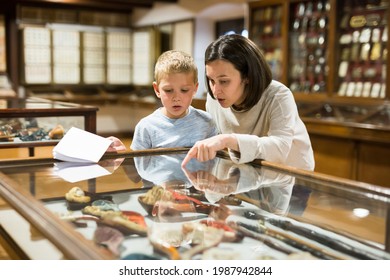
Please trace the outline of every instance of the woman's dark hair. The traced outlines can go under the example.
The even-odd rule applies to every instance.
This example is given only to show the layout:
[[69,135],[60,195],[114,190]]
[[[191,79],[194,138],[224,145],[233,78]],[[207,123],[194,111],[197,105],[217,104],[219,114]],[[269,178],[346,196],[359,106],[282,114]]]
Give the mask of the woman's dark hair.
[[[233,64],[233,66],[241,73],[241,79],[246,79],[248,82],[245,87],[244,92],[244,101],[239,105],[239,110],[246,111],[252,108],[260,99],[265,89],[268,87],[272,80],[272,72],[260,49],[249,39],[243,36],[236,34],[224,35],[219,38],[208,46],[205,52],[205,65],[216,60],[224,60]],[[214,98],[209,84],[209,80],[206,75],[205,81],[208,92],[212,98]]]

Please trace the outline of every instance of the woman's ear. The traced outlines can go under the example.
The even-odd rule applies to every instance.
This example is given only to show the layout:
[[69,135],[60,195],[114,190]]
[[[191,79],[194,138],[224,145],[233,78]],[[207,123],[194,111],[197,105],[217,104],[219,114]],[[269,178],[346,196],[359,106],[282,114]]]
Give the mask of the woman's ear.
[[158,86],[156,82],[153,82],[153,85],[152,83],[154,91],[157,97],[160,98],[160,94]]

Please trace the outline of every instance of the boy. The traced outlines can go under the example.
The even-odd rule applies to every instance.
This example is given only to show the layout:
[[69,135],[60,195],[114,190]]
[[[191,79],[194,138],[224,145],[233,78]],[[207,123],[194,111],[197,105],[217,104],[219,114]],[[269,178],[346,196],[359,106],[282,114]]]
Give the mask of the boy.
[[161,101],[163,107],[161,107],[143,119],[136,125],[132,143],[130,147],[133,150],[168,147],[192,147],[196,141],[204,139],[217,134],[217,130],[213,120],[207,112],[196,109],[191,106],[192,100],[198,89],[198,71],[193,59],[190,55],[180,51],[171,50],[163,53],[158,59],[155,66],[153,88],[156,95]]

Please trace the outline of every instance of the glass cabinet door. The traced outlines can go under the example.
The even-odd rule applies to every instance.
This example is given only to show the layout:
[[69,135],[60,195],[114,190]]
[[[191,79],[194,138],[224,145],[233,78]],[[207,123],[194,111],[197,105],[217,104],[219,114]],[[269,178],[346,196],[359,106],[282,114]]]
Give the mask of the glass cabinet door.
[[282,48],[283,44],[282,30],[283,16],[283,5],[278,3],[268,6],[260,6],[251,10],[251,27],[249,31],[251,38],[260,48],[263,52],[267,61],[270,65],[273,77],[276,80],[281,80],[283,75],[283,52]]
[[290,4],[289,44],[289,87],[293,92],[316,93],[327,93],[328,61],[328,51],[329,47],[328,30],[330,4],[328,0],[321,0],[319,1],[305,1],[295,2]]
[[340,28],[337,45],[338,61],[337,81],[338,89],[337,93],[339,96],[372,98],[381,99],[386,98],[386,79],[387,57],[388,25],[388,11],[389,6],[388,1],[337,1],[338,19],[338,25]]

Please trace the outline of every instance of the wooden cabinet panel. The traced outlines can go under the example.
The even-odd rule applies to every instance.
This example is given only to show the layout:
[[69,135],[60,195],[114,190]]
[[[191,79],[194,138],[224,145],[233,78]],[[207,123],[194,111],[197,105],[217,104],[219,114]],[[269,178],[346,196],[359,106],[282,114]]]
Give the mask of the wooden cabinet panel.
[[319,135],[310,135],[311,140],[314,152],[315,160],[315,171],[318,172],[338,176],[344,178],[353,179],[354,175],[355,150],[355,143],[347,139],[343,139]]
[[390,145],[387,143],[383,143],[368,141],[361,139],[344,138],[335,136],[329,136],[311,133],[310,136],[314,152],[315,160],[315,171],[322,173],[360,181],[363,182],[382,186],[386,187],[390,187]]
[[359,143],[359,159],[357,169],[357,180],[375,184],[390,187],[390,144],[370,143]]

